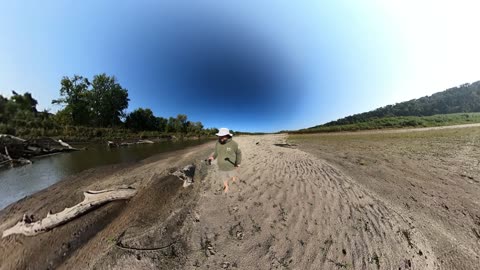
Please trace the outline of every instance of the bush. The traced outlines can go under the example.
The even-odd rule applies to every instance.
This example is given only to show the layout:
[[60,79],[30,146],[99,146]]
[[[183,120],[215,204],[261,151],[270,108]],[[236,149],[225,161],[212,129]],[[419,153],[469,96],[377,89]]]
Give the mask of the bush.
[[7,134],[14,135],[15,137],[16,133],[16,130],[12,127],[6,124],[2,123],[0,123],[0,134]]

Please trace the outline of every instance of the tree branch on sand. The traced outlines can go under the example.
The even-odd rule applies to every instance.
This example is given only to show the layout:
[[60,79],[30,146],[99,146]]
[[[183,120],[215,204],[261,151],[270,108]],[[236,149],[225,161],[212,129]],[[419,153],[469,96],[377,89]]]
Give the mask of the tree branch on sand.
[[34,222],[26,215],[23,216],[22,220],[12,227],[4,231],[2,238],[14,234],[23,234],[27,236],[33,236],[50,230],[69,221],[82,214],[87,212],[96,207],[111,201],[128,199],[134,196],[136,192],[136,190],[132,188],[119,188],[117,189],[112,189],[96,191],[88,191],[83,193],[85,197],[83,201],[69,208],[66,208],[61,212],[54,214],[48,213],[44,219]]

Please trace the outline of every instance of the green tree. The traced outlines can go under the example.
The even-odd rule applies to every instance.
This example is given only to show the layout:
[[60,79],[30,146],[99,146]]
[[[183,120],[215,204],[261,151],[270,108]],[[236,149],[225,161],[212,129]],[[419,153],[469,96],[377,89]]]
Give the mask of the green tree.
[[187,133],[190,134],[200,135],[203,129],[203,124],[200,122],[195,122],[187,121]]
[[7,109],[8,99],[0,95],[0,123],[6,123],[8,118]]
[[127,128],[132,129],[136,131],[142,131],[147,130],[149,131],[158,130],[158,121],[157,117],[154,116],[152,110],[148,109],[139,108],[127,115],[126,119],[125,124]]
[[128,106],[129,99],[128,96],[128,91],[119,84],[114,76],[108,76],[104,73],[99,75],[95,75],[92,82],[91,98],[91,102],[94,124],[98,126],[109,127],[117,126],[121,124],[121,120],[125,115],[125,111]]
[[87,78],[77,75],[75,75],[71,78],[66,76],[62,78],[60,92],[61,98],[56,100],[52,100],[52,104],[59,104],[67,106],[65,112],[71,114],[70,118],[75,125],[89,125],[91,122],[91,111],[90,102],[91,98],[89,89],[90,83]]
[[35,115],[37,112],[36,106],[38,105],[37,99],[36,101],[29,92],[27,92],[22,95],[21,95],[14,91],[12,91],[13,95],[12,94],[11,101],[14,102],[17,106],[18,110],[33,112]]
[[168,119],[161,117],[157,117],[157,121],[158,125],[157,130],[161,132],[166,132],[167,129]]
[[58,125],[61,126],[74,125],[74,122],[72,116],[72,110],[71,112],[72,107],[70,106],[68,106],[63,109],[58,111],[57,112],[53,117],[53,121]]
[[175,127],[174,125],[175,132],[180,133],[186,133],[187,131],[187,119],[188,119],[187,115],[183,114],[178,114],[175,121]]
[[175,129],[176,119],[172,117],[169,117],[169,118],[167,122],[166,129],[165,131],[169,133],[174,132],[175,132]]

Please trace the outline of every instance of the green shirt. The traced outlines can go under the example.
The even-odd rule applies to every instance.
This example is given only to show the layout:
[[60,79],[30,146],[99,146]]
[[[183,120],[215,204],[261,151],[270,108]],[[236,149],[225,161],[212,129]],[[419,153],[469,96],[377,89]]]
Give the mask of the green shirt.
[[218,158],[217,162],[220,171],[229,171],[234,169],[235,165],[239,165],[241,162],[242,155],[241,151],[238,146],[238,143],[229,138],[223,145],[218,140],[215,146],[215,151],[213,157]]

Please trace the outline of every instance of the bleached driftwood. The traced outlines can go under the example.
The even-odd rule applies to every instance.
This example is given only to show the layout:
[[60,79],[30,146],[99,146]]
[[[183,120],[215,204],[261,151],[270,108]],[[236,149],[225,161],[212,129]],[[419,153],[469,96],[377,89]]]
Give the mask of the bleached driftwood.
[[193,180],[195,172],[196,167],[192,164],[193,165],[189,165],[185,166],[182,170],[177,170],[173,172],[170,173],[170,174],[175,176],[179,178],[179,179],[183,181],[183,187],[187,187],[191,185],[193,182]]
[[90,191],[84,192],[85,199],[82,202],[55,214],[48,213],[44,219],[32,223],[28,216],[25,214],[22,220],[12,227],[4,231],[2,238],[14,234],[23,234],[27,236],[33,236],[52,229],[69,221],[82,214],[87,212],[95,207],[110,201],[128,199],[134,196],[136,192],[136,190],[132,188],[122,188],[113,190]]

